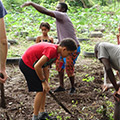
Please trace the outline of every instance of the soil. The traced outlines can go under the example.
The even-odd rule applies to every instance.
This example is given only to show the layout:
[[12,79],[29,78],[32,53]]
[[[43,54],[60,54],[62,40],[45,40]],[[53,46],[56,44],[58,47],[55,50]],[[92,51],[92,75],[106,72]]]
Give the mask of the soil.
[[[77,92],[72,95],[69,94],[70,84],[70,83],[68,78],[66,74],[64,79],[65,83],[65,87],[66,91],[64,92],[54,93],[55,95],[59,100],[59,101],[63,103],[70,112],[72,112],[73,116],[70,115],[61,107],[57,103],[50,95],[49,93],[47,94],[46,105],[45,107],[47,112],[51,113],[51,115],[56,116],[57,120],[61,120],[58,116],[62,116],[62,120],[106,120],[110,120],[108,116],[114,111],[114,107],[109,105],[108,104],[112,102],[114,105],[114,102],[111,90],[105,91],[103,94],[101,87],[103,83],[103,67],[101,63],[92,58],[84,58],[80,56],[77,61],[75,65],[75,83],[76,91]],[[31,119],[33,112],[33,105],[35,93],[32,93],[28,92],[27,84],[23,75],[19,69],[18,65],[12,64],[8,64],[7,67],[7,72],[9,76],[9,77],[5,84],[4,83],[5,91],[6,109],[0,108],[0,120],[31,120]],[[52,65],[52,69],[50,71],[50,83],[51,91],[54,91],[59,85],[59,81],[58,74],[55,70],[55,65]],[[90,82],[83,81],[82,79],[84,79],[90,77],[94,77],[94,80]],[[107,104],[108,100],[110,102]]]

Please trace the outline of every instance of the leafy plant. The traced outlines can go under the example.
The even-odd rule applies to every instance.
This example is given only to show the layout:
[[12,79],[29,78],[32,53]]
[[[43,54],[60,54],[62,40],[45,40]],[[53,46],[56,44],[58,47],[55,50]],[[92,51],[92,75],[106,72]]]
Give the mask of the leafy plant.
[[92,77],[87,74],[86,73],[85,78],[82,79],[82,81],[91,82],[95,79],[92,75]]

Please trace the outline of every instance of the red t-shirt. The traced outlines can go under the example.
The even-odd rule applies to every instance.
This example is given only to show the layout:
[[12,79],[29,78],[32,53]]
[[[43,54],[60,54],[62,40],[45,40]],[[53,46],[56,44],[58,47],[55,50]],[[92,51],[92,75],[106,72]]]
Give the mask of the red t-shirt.
[[50,43],[44,42],[40,42],[42,43],[38,43],[28,48],[24,54],[22,55],[22,59],[25,64],[32,69],[34,69],[33,64],[34,66],[34,63],[38,60],[44,55],[48,58],[48,59],[47,63],[48,62],[52,60],[53,62],[57,59],[58,55],[57,51],[58,45]]

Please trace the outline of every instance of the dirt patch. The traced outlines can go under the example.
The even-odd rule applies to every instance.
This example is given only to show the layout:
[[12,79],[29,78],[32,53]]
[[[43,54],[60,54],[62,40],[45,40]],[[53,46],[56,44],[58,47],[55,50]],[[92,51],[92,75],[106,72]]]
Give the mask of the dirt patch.
[[[48,94],[47,93],[46,106],[46,111],[50,113],[55,116],[57,116],[58,120],[61,120],[58,116],[62,116],[62,120],[78,120],[76,119],[79,118],[79,120],[109,120],[108,116],[109,116],[110,113],[113,113],[113,106],[109,107],[108,108],[107,101],[114,103],[112,95],[111,90],[109,90],[104,93],[102,92],[101,87],[101,86],[103,82],[102,77],[103,79],[103,71],[102,64],[99,63],[99,61],[95,61],[95,59],[83,58],[80,56],[75,66],[75,79],[76,79],[75,83],[76,89],[76,93],[73,95],[69,95],[70,84],[68,78],[65,74],[65,86],[66,90],[65,92],[55,93],[56,97],[71,111],[74,116],[72,117],[60,107],[52,97]],[[9,78],[5,84],[5,99],[6,97],[7,108],[5,109],[0,108],[0,120],[31,120],[31,119],[33,112],[33,104],[35,93],[29,93],[27,87],[25,79],[18,67],[18,65],[7,65],[7,72],[9,76]],[[52,68],[50,71],[50,84],[52,92],[57,86],[59,86],[59,82],[58,75],[55,69],[54,64]],[[91,82],[87,82],[86,79],[92,79]]]

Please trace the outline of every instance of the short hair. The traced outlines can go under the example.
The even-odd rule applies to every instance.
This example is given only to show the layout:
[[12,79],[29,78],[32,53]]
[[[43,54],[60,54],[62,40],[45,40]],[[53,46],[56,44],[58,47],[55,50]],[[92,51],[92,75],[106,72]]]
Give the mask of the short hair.
[[94,50],[95,53],[98,52],[98,47],[100,43],[101,42],[99,42],[95,45]]
[[95,46],[94,49],[94,53],[96,58],[97,58],[98,48],[98,47],[100,43],[99,41]]
[[66,47],[68,51],[73,51],[77,49],[77,46],[74,39],[70,38],[66,38],[64,39],[60,42],[60,46],[65,47]]
[[67,12],[68,8],[67,4],[63,2],[58,3],[61,5],[62,9],[64,8],[65,9],[64,12]]
[[50,24],[47,22],[42,22],[40,25],[39,29],[42,29],[40,28],[45,27],[49,30],[50,30]]

